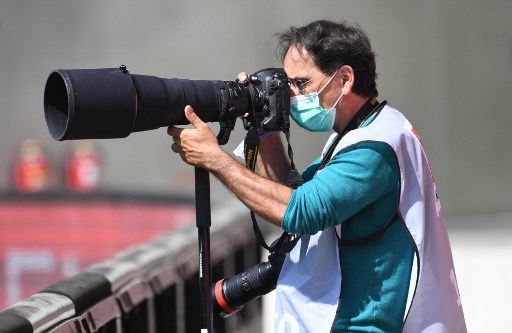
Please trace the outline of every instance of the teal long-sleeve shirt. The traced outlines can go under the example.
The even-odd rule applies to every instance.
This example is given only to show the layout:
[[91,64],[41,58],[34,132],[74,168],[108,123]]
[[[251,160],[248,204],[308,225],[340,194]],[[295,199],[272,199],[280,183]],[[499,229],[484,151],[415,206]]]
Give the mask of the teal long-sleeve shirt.
[[393,149],[384,143],[376,142],[362,142],[341,151],[327,163],[322,171],[314,175],[320,163],[320,158],[315,161],[303,172],[304,184],[293,191],[282,221],[282,228],[289,233],[312,235],[319,231],[338,225],[370,206],[374,213],[389,217],[396,211],[397,205],[400,177],[397,162]]

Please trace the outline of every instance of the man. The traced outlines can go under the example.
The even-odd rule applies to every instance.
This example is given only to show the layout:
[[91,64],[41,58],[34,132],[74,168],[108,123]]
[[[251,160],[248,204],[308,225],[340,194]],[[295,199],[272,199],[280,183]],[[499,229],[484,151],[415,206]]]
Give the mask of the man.
[[[174,141],[172,148],[187,163],[207,169],[229,188],[244,204],[268,221],[282,227],[285,231],[303,236],[285,259],[276,290],[276,309],[275,330],[281,332],[464,332],[466,328],[459,296],[448,237],[427,158],[415,131],[403,115],[387,103],[377,101],[375,61],[368,37],[359,26],[345,22],[316,21],[304,27],[291,29],[279,35],[279,48],[291,88],[291,117],[302,127],[311,131],[334,131],[320,156],[303,172],[304,184],[295,189],[283,185],[289,168],[279,134],[271,133],[262,138],[258,168],[259,175],[248,170],[219,148],[214,135],[188,105],[185,109],[186,116],[195,129],[168,128]],[[245,80],[247,74],[241,73],[238,79]]]

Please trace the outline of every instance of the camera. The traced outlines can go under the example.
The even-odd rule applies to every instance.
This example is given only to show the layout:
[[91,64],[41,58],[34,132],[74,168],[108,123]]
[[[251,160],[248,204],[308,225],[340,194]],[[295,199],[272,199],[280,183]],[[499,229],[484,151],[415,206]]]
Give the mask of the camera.
[[274,290],[276,286],[285,257],[285,253],[272,252],[269,256],[267,262],[260,263],[230,278],[220,280],[213,284],[211,288],[213,313],[223,318],[226,318],[242,309],[248,303]]
[[[184,106],[191,105],[196,113],[204,122],[219,122],[220,131],[217,137],[220,145],[227,142],[238,118],[242,117],[245,130],[251,129],[289,132],[290,91],[286,74],[283,68],[266,68],[251,74],[246,82],[209,80],[165,79],[154,76],[131,74],[123,64],[118,68],[82,69],[56,70],[51,72],[46,82],[44,93],[44,109],[47,126],[52,137],[57,140],[124,138],[134,132],[145,131],[173,125],[185,125],[189,123],[184,114]],[[286,254],[271,252],[267,262],[261,263],[233,277],[221,280],[211,286],[213,312],[222,317],[226,317],[240,310],[249,302],[275,289],[284,259]]]
[[290,128],[289,115],[290,92],[286,74],[282,68],[269,68],[260,70],[249,76],[249,80],[245,82],[175,79],[165,79],[154,76],[131,74],[124,65],[117,68],[56,70],[50,73],[45,86],[44,95],[44,108],[46,122],[51,135],[55,140],[126,138],[132,132],[152,130],[164,126],[189,124],[182,109],[187,105],[191,105],[197,114],[204,122],[220,122],[219,144],[226,143],[238,117],[244,116],[244,127],[248,129],[253,127],[267,131],[286,131]]

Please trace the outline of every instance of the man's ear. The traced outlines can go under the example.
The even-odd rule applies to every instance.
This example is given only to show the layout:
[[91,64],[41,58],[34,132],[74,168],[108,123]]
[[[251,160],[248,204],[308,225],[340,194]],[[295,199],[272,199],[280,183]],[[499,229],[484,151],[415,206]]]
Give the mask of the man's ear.
[[355,82],[355,76],[354,71],[352,67],[347,65],[343,65],[339,70],[337,74],[338,75],[343,87],[342,90],[343,94],[346,95],[350,94],[352,91],[353,86]]

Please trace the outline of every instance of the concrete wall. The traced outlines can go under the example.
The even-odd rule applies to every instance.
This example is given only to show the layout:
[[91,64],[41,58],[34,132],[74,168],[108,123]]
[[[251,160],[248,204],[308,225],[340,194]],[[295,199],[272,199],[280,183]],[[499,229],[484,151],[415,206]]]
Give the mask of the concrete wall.
[[[512,183],[509,127],[512,122],[509,93],[512,84],[512,2],[501,0],[478,1],[474,0],[438,0],[415,2],[392,0],[384,2],[372,1],[244,1],[100,0],[80,1],[58,0],[1,0],[0,8],[0,190],[7,190],[11,177],[11,163],[22,140],[30,136],[41,139],[56,165],[60,167],[72,143],[52,141],[48,135],[43,114],[43,89],[47,76],[52,69],[114,67],[124,63],[132,73],[194,79],[233,79],[240,70],[252,72],[262,68],[280,65],[274,55],[275,42],[272,35],[290,25],[301,25],[318,18],[354,18],[369,32],[377,55],[380,97],[392,103],[408,116],[420,133],[431,162],[446,214],[480,213],[511,210]],[[170,143],[164,129],[132,135],[125,139],[98,142],[104,160],[103,187],[110,190],[128,191],[193,193],[193,170],[170,152]],[[292,130],[292,140],[298,167],[304,169],[322,147],[326,135],[310,135],[295,126]],[[240,122],[235,134],[226,149],[233,150],[244,136]],[[220,197],[227,191],[216,181],[212,180],[213,191]]]

